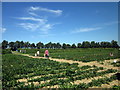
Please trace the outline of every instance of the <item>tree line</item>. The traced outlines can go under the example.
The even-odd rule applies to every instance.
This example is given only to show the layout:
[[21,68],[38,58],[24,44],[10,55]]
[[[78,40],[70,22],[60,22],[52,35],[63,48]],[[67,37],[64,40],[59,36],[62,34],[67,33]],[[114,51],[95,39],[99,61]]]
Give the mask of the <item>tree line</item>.
[[104,42],[106,41],[102,42],[97,42],[93,41],[89,42],[90,41],[84,41],[81,43],[77,43],[77,46],[76,44],[72,44],[72,45],[64,43],[62,44],[58,43],[54,43],[50,42],[46,44],[45,44],[41,42],[36,43],[38,44],[32,43],[21,41],[9,42],[5,40],[3,40],[2,43],[2,49],[11,48],[37,48],[38,49],[45,48],[49,49],[47,48],[52,49],[60,49],[75,48],[119,48],[120,47],[117,42],[118,41],[113,40],[110,42]]

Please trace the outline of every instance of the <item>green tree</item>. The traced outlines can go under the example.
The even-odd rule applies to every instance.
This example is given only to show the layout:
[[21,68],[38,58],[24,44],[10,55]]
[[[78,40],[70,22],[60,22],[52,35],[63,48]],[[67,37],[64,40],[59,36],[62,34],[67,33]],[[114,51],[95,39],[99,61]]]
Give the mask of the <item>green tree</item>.
[[63,42],[62,48],[65,49],[67,48],[66,44],[64,43]]
[[57,48],[57,44],[55,43],[51,44],[54,46],[51,48],[55,48],[53,49]]
[[111,43],[112,48],[118,48],[119,46],[117,43],[117,41],[112,40]]
[[14,48],[15,44],[14,42],[9,42],[9,46],[10,48]]
[[80,46],[83,48],[90,48],[91,47],[90,42],[86,41],[83,41],[82,45]]
[[50,48],[52,48],[52,42],[49,42],[47,47]]
[[61,48],[61,44],[59,43],[57,43],[57,48]]
[[111,47],[111,43],[110,42],[106,42],[106,47],[109,48]]
[[33,42],[30,46],[31,48],[35,48],[36,47],[34,43]]
[[102,42],[100,43],[102,48],[107,48],[111,47],[111,44],[108,42]]
[[81,48],[81,43],[78,43],[77,46],[77,48]]
[[18,48],[20,48],[20,41],[16,41],[15,43],[15,47]]
[[76,48],[76,45],[74,44],[72,44],[71,48]]
[[2,49],[6,49],[8,46],[8,41],[4,40],[3,39],[2,45]]
[[96,45],[95,41],[91,41],[91,47],[94,48],[96,47]]
[[45,48],[49,48],[49,44],[47,44],[49,43],[45,44]]
[[66,44],[66,48],[71,48],[71,45],[70,44]]
[[20,48],[23,48],[24,46],[24,42],[22,40],[20,43]]
[[99,48],[100,47],[100,43],[98,42],[96,42],[95,45],[96,48]]
[[40,42],[36,44],[36,47],[39,49],[44,48],[44,44],[41,42]]
[[30,47],[30,43],[28,42],[24,42],[24,45],[22,45],[26,48]]

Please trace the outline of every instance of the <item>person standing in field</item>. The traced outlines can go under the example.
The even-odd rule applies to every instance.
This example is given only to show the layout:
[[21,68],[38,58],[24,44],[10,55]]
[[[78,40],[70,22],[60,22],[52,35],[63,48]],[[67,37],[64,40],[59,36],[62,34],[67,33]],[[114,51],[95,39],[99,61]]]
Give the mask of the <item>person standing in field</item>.
[[37,53],[35,53],[35,58],[37,55]]
[[49,51],[47,50],[45,50],[44,57],[48,58],[49,60]]
[[37,50],[37,56],[41,55],[40,54],[39,50],[38,52]]
[[110,56],[113,56],[113,53],[111,51]]

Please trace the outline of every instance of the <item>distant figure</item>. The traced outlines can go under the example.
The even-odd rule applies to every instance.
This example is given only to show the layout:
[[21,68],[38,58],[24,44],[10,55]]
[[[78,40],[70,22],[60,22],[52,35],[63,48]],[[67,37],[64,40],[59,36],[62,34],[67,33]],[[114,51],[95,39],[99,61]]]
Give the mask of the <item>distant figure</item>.
[[45,50],[44,57],[48,58],[49,60],[49,51],[47,50]]
[[113,56],[113,53],[111,51],[110,56]]
[[39,50],[38,52],[37,50],[37,56],[41,55],[40,54]]
[[118,61],[116,60],[112,61],[115,63]]
[[36,52],[35,54],[35,58],[37,56]]
[[26,50],[20,50],[21,53],[26,53]]

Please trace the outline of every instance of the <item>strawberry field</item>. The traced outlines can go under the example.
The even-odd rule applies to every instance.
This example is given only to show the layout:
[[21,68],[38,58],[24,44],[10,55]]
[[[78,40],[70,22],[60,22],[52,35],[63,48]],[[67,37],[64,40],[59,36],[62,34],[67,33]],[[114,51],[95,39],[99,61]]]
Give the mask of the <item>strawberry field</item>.
[[[119,54],[117,53],[120,53],[120,51],[118,49],[112,48],[104,48],[106,49],[102,48],[81,48],[79,49],[48,49],[50,53],[50,57],[54,58],[63,59],[78,61],[86,62],[95,61],[100,61],[109,59],[120,58]],[[38,50],[40,51],[40,55],[42,58],[45,50],[46,49],[23,49],[26,50],[26,53],[34,56],[34,55]],[[112,51],[113,55],[111,58],[110,54]]]
[[[119,88],[119,85],[115,85],[118,83],[118,71],[117,66],[111,64],[113,67],[107,68],[103,66],[95,65],[86,65],[75,63],[69,64],[71,63],[59,62],[47,59],[33,58],[25,56],[14,54],[3,54],[2,59],[3,57],[2,66],[3,77],[2,82],[3,88],[37,88],[35,89],[42,88],[82,88],[80,89],[87,88],[102,87],[102,85],[106,84],[110,86],[112,88]],[[56,50],[56,53],[58,53],[62,55],[62,50]],[[51,52],[51,56],[55,54],[53,52],[51,49],[50,54]],[[91,55],[92,53],[92,51],[88,53]],[[64,54],[67,51],[63,51]],[[108,52],[109,51],[104,52],[107,54]],[[117,82],[113,84],[110,84],[114,82]],[[44,49],[43,51],[41,50],[42,52],[40,53],[43,53]],[[116,68],[113,68],[114,66]],[[27,52],[28,53],[29,49]],[[114,53],[115,55],[115,50]],[[35,51],[34,49],[33,51]],[[79,50],[78,52],[80,52]]]
[[0,28],[1,35],[0,50],[1,63],[0,76],[0,90],[60,90],[107,90],[120,90],[120,41],[118,33],[119,29],[120,19],[118,16],[120,16],[120,2],[114,2],[118,0],[114,0],[113,2],[104,1],[94,2],[89,0],[84,2],[80,0],[72,1],[63,1],[57,0],[54,2],[50,0],[25,0],[25,4],[23,0],[0,0],[1,12],[1,18],[2,22]]

